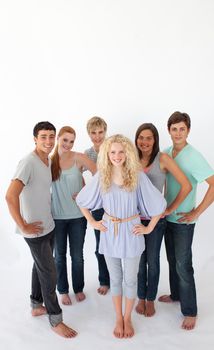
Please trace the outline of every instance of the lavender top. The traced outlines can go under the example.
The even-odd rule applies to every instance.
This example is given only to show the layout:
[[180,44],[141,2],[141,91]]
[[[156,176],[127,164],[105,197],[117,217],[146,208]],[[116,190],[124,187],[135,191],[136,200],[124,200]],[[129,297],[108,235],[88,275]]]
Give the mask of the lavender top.
[[[149,217],[155,216],[160,214],[166,209],[166,202],[163,196],[152,184],[148,178],[143,172],[139,172],[138,184],[136,190],[129,192],[114,183],[113,182],[108,192],[103,192],[100,187],[99,173],[96,173],[91,180],[79,193],[76,199],[77,204],[81,207],[93,210],[104,208],[105,212],[109,215],[123,219],[138,214],[142,216]],[[108,219],[104,218],[104,224],[107,228],[107,232],[101,232],[100,236],[99,253],[110,257],[123,258],[140,256],[144,250],[145,246],[143,235],[136,236],[132,232],[133,226],[136,224],[140,224],[140,217],[128,222],[120,223],[118,226],[118,233],[115,237],[114,230],[114,224]]]

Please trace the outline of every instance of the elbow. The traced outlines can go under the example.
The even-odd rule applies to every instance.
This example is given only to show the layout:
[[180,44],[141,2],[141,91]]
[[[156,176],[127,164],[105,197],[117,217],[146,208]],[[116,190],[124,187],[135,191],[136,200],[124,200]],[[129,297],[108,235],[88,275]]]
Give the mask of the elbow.
[[187,192],[188,195],[192,190],[192,186],[190,182],[188,182],[187,187],[186,185],[187,188],[186,190]]
[[10,194],[6,193],[5,199],[7,203],[8,206],[11,205],[11,204],[13,200],[12,196]]

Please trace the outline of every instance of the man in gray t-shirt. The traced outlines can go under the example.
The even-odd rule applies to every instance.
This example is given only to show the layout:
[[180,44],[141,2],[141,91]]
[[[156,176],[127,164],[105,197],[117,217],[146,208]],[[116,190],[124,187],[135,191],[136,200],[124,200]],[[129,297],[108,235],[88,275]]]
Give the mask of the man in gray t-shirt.
[[58,303],[56,292],[56,270],[53,256],[54,236],[54,222],[51,213],[51,196],[50,189],[52,181],[51,170],[51,162],[48,156],[54,147],[56,130],[54,126],[48,122],[40,122],[34,127],[33,134],[36,147],[31,153],[19,162],[17,169],[10,185],[7,191],[6,198],[10,213],[16,223],[19,230],[23,236],[30,249],[34,262],[32,273],[32,287],[30,299],[31,298],[32,316],[39,316],[47,313],[53,330],[58,334],[64,337],[69,338],[73,337],[78,333],[62,322],[62,311]]
[[[90,159],[96,163],[100,147],[103,142],[104,141],[107,129],[107,123],[102,118],[95,116],[88,120],[87,125],[87,130],[93,146],[85,151],[85,153]],[[98,289],[97,288],[98,293],[102,295],[106,295],[109,289],[110,283],[110,279],[108,270],[104,255],[99,253],[100,231],[95,229],[94,232],[95,232],[96,246],[95,254],[97,258],[98,264],[98,277],[100,285]],[[92,212],[94,219],[98,221],[102,219],[104,213],[103,209],[99,209]]]

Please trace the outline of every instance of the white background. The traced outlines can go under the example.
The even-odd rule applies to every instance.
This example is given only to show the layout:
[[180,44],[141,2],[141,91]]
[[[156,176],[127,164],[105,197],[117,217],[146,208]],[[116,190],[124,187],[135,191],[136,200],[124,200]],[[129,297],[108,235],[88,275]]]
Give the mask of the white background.
[[[157,315],[150,320],[133,313],[137,336],[130,340],[118,340],[113,338],[112,333],[114,315],[110,295],[103,297],[97,295],[97,268],[94,254],[95,242],[92,230],[88,229],[85,247],[86,281],[85,291],[88,299],[79,305],[74,301],[71,307],[63,307],[66,322],[78,330],[80,334],[75,340],[63,340],[50,331],[46,317],[35,319],[30,317],[28,302],[30,286],[31,257],[25,242],[14,233],[14,224],[8,213],[4,197],[18,160],[33,149],[32,128],[38,121],[49,120],[59,128],[64,125],[70,125],[77,130],[76,150],[81,151],[90,146],[85,127],[87,120],[94,115],[102,116],[108,122],[108,135],[120,132],[134,140],[135,129],[143,122],[153,122],[160,131],[161,149],[170,143],[166,125],[168,117],[176,110],[189,113],[193,122],[189,142],[201,151],[213,167],[213,163],[214,39],[214,0],[67,0],[0,0],[0,107],[1,125],[0,132],[1,154],[1,186],[0,190],[1,210],[0,230],[1,234],[0,254],[1,298],[0,333],[1,348],[10,350],[19,347],[23,349],[83,349],[118,348],[155,349],[159,346],[166,349],[186,349],[190,347],[213,349],[214,339],[214,313],[213,296],[214,292],[213,219],[213,207],[209,208],[200,219],[195,229],[194,256],[195,273],[198,293],[199,317],[197,328],[190,333],[180,329],[181,318],[179,305],[164,305],[157,303]],[[168,291],[168,270],[163,246],[161,258],[161,276],[159,294]],[[198,200],[203,196],[206,189],[204,184],[199,187]]]

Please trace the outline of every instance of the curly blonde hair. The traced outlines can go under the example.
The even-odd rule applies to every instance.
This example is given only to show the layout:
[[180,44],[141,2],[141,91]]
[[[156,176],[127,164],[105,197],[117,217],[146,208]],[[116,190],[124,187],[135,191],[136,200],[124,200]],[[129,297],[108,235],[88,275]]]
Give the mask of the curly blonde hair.
[[128,191],[132,191],[136,188],[137,184],[138,176],[138,172],[140,171],[140,167],[139,158],[137,154],[136,148],[135,148],[133,143],[126,137],[120,134],[116,134],[106,139],[101,146],[99,151],[97,163],[98,170],[100,174],[101,187],[104,192],[108,191],[111,185],[112,181],[112,172],[113,166],[109,158],[109,154],[112,143],[118,143],[122,145],[126,156],[125,162],[123,163],[122,168],[123,188]]

